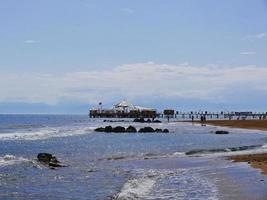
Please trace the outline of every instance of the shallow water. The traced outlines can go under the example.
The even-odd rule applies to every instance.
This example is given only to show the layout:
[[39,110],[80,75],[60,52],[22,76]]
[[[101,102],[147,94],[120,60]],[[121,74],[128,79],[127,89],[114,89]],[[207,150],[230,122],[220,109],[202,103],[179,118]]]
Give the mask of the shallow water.
[[[0,198],[5,199],[144,199],[227,199],[231,193],[231,188],[223,187],[218,180],[229,182],[241,179],[236,171],[235,177],[229,175],[241,166],[222,160],[221,155],[226,155],[247,152],[266,152],[267,137],[266,133],[259,131],[223,128],[218,128],[210,126],[204,127],[187,123],[177,123],[145,124],[128,122],[110,123],[104,123],[102,119],[90,119],[86,116],[74,115],[0,115]],[[97,133],[93,131],[97,126],[118,125],[124,126],[133,125],[139,128],[149,125],[155,128],[168,128],[171,132],[167,134],[127,134]],[[38,152],[46,152],[54,154],[63,162],[69,167],[52,170],[40,165],[35,159]],[[242,187],[232,188],[232,195],[237,199],[243,195]],[[219,130],[231,130],[229,135],[215,135],[214,131]],[[253,185],[261,190],[262,182]],[[242,171],[248,171],[251,169],[241,167]],[[193,154],[185,154],[193,151]],[[262,195],[258,195],[260,200]]]

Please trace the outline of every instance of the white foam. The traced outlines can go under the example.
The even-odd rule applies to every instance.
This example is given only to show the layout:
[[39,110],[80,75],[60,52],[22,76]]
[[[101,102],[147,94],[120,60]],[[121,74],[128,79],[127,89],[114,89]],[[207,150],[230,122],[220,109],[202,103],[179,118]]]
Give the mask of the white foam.
[[194,156],[201,157],[217,157],[226,156],[241,155],[252,154],[267,153],[267,144],[265,144],[260,147],[246,150],[233,151],[221,152],[205,153],[199,153],[191,155],[189,156],[192,157],[196,157]]
[[123,200],[136,199],[143,198],[148,195],[151,191],[157,180],[157,176],[155,174],[151,174],[150,172],[150,174],[143,176],[131,179],[126,182],[123,186],[121,190],[115,197],[115,199],[119,200]]
[[177,157],[181,156],[185,156],[185,152],[175,152],[171,155],[175,157],[177,156]]
[[136,178],[128,180],[123,186],[121,190],[114,198],[118,200],[141,199],[151,200],[154,199],[185,199],[214,200],[218,199],[218,190],[216,184],[209,178],[208,178],[201,174],[203,169],[199,168],[200,169],[177,169],[169,170],[165,169],[153,170],[143,170],[142,176],[138,175]]
[[10,165],[19,164],[25,162],[31,162],[30,160],[22,157],[15,157],[17,156],[7,154],[7,155],[2,156],[4,157],[0,157],[0,166],[3,166],[1,167]]
[[189,169],[167,170],[161,170],[158,172],[162,175],[153,191],[147,199],[184,199],[213,200],[218,199],[218,190],[216,184],[209,178],[202,174],[202,168],[197,169]]
[[89,132],[92,132],[93,128],[89,127],[73,127],[69,128],[65,127],[49,128],[43,128],[30,132],[23,132],[5,133],[1,133],[0,136],[0,140],[36,140],[47,139],[53,137],[63,137],[77,135],[85,134]]

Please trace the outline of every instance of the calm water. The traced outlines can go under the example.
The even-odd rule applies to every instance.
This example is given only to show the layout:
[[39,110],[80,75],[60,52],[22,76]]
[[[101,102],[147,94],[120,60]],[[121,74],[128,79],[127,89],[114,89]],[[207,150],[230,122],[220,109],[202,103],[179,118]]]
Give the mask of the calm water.
[[[97,127],[110,125],[114,126],[119,125],[124,126],[133,125],[139,128],[148,125],[130,122],[112,123],[106,123],[99,119],[90,119],[86,116],[74,115],[0,115],[0,199],[7,199],[228,199],[239,193],[238,197],[242,198],[242,187],[222,187],[221,182],[228,183],[233,176],[232,172],[238,167],[238,173],[233,173],[238,177],[242,172],[246,174],[249,169],[231,163],[220,158],[219,156],[245,152],[266,151],[267,135],[263,132],[200,126],[187,123],[174,123],[149,124],[150,126],[170,129],[170,134],[123,134],[97,133],[92,130]],[[47,152],[56,155],[58,159],[65,163],[68,167],[52,170],[40,165],[35,159],[38,152]],[[230,131],[230,135],[217,135],[213,133],[217,129]],[[250,178],[259,176],[255,174]]]

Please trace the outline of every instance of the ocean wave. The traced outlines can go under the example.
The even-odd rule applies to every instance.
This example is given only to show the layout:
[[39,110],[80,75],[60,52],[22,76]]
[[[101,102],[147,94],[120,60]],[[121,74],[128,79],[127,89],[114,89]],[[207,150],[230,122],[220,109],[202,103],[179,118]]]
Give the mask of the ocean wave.
[[0,165],[1,167],[11,165],[23,163],[27,162],[31,162],[31,160],[21,157],[17,157],[13,155],[7,154],[2,157],[0,157]]
[[168,158],[177,157],[181,157],[185,156],[185,152],[175,152],[173,153],[165,153],[159,154],[153,153],[149,153],[131,154],[116,154],[105,157],[98,158],[97,160],[100,161],[104,160],[111,161],[124,160],[128,160],[145,159],[143,160],[156,159]]
[[253,145],[247,146],[233,147],[217,149],[200,149],[192,150],[185,152],[185,155],[190,156],[206,156],[215,155],[220,156],[233,155],[244,154],[263,153],[267,152],[267,144],[262,144],[264,145]]
[[63,137],[76,135],[80,135],[88,133],[93,131],[93,128],[91,127],[73,127],[71,128],[59,127],[57,128],[44,128],[32,131],[26,132],[21,132],[5,133],[1,133],[0,136],[0,140],[36,140],[47,139],[53,137]]
[[191,150],[186,152],[185,155],[190,155],[205,154],[220,153],[227,152],[231,152],[242,151],[254,149],[262,147],[262,145],[251,145],[249,146],[232,147],[227,148],[215,149],[201,149]]
[[139,169],[137,173],[143,172],[140,174],[135,175],[135,177],[130,179],[123,185],[121,189],[112,199],[119,200],[129,200],[142,199],[146,200],[159,199],[197,199],[214,200],[218,199],[218,190],[216,185],[213,180],[202,175],[201,171],[194,169],[175,169],[171,170],[163,169],[154,170],[148,169]]
[[45,126],[46,125],[38,124],[13,124],[15,125],[10,125],[5,127],[5,126],[0,127],[3,129],[23,129],[38,128],[44,128]]
[[143,159],[145,160],[162,159],[174,158],[192,156],[202,157],[219,156],[226,156],[244,154],[259,153],[263,153],[267,152],[267,144],[262,144],[264,145],[254,145],[235,147],[222,148],[208,149],[196,149],[190,150],[186,152],[179,151],[172,153],[152,153],[130,154],[116,154],[105,157],[99,158],[96,160],[100,161],[105,160],[110,161],[131,160],[138,160]]
[[152,171],[151,171],[141,177],[133,178],[129,180],[124,184],[119,193],[118,193],[111,199],[120,200],[128,200],[141,199],[146,197],[151,191],[156,182],[158,177],[157,174]]

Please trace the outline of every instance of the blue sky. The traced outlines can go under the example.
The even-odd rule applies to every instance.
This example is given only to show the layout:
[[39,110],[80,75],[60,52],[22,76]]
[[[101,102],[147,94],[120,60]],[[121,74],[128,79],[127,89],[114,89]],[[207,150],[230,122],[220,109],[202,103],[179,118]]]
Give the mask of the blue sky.
[[106,0],[45,0],[10,0],[0,2],[0,113],[47,113],[86,113],[88,108],[95,105],[101,100],[107,107],[124,98],[138,104],[160,108],[171,107],[181,110],[199,109],[220,110],[248,110],[267,111],[267,105],[267,65],[267,1],[261,0],[226,0],[222,1],[206,0],[116,0],[112,1]]

